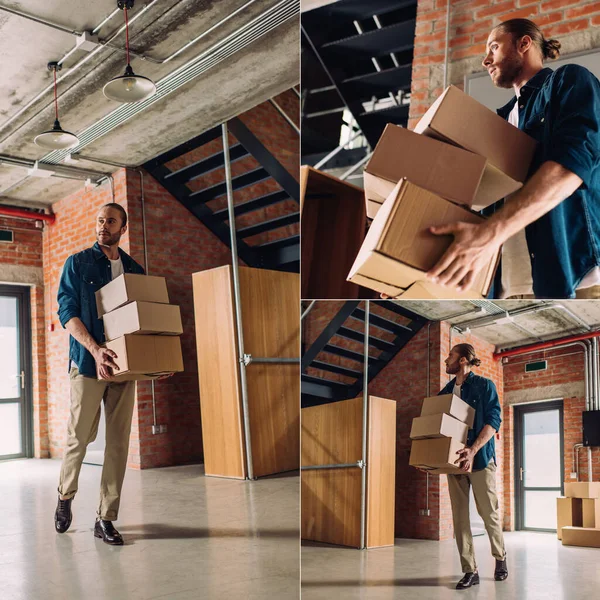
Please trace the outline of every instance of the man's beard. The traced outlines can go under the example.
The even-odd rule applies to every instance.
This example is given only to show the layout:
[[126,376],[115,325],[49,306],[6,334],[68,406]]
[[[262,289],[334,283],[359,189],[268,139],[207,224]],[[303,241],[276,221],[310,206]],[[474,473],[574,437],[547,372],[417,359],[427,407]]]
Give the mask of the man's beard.
[[97,233],[97,240],[100,245],[106,246],[110,246],[117,245],[120,240],[121,234],[122,233],[118,232],[113,234],[108,233],[105,237],[101,238],[99,233]]
[[446,372],[449,374],[456,374],[460,370],[460,366],[458,361],[454,362],[446,365]]
[[515,53],[503,59],[503,60],[497,68],[498,75],[496,81],[493,80],[495,86],[498,87],[507,89],[512,87],[513,83],[521,73],[523,69],[523,60],[516,52]]

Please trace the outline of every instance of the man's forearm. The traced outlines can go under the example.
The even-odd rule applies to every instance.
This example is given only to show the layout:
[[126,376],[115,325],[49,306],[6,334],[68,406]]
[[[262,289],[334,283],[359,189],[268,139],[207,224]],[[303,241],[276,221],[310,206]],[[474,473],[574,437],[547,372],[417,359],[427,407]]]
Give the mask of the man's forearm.
[[496,431],[490,424],[486,424],[483,428],[479,435],[471,447],[474,451],[476,453],[495,435]]
[[67,322],[65,326],[72,336],[92,354],[100,347],[91,335],[81,320],[77,317],[73,317]]
[[558,163],[551,161],[546,161],[540,167],[522,189],[517,192],[505,205],[485,222],[483,226],[493,232],[494,236],[502,243],[551,210],[576,191],[582,182],[581,178]]

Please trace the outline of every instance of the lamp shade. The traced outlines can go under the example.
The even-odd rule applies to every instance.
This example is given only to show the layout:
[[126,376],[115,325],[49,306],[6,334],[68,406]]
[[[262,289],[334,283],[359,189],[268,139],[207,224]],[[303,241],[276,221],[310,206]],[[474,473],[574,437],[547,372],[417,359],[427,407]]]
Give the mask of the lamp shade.
[[106,97],[112,100],[123,103],[130,103],[140,101],[150,97],[156,93],[156,85],[148,78],[134,74],[130,65],[127,65],[124,75],[116,77],[104,85],[103,92]]
[[80,143],[78,137],[72,133],[63,130],[60,125],[58,119],[56,119],[53,127],[51,130],[43,132],[35,137],[34,140],[35,144],[43,148],[51,150],[58,150],[71,148],[76,146]]

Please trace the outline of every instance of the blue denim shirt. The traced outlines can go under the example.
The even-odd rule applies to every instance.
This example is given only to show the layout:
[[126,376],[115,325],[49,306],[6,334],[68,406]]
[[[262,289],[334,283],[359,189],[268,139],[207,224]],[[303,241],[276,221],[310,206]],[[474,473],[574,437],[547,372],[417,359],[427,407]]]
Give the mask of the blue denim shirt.
[[[587,69],[579,65],[569,64],[556,69],[544,68],[522,87],[519,102],[519,128],[539,142],[529,172],[530,177],[545,161],[555,161],[581,178],[583,183],[573,194],[540,218],[526,227],[526,239],[531,260],[534,294],[539,298],[574,298],[576,290],[584,276],[593,268],[600,265],[600,81]],[[500,116],[507,119],[517,100],[514,96],[505,106],[496,111]],[[501,289],[501,270],[499,268],[489,297],[498,297]],[[490,215],[504,202],[500,201],[483,212]]]
[[[71,318],[78,317],[98,344],[104,343],[104,327],[102,319],[98,318],[95,296],[95,292],[112,280],[110,261],[102,251],[96,241],[94,246],[71,256],[66,260],[61,276],[58,293],[58,316],[63,329]],[[72,361],[78,368],[81,375],[96,378],[96,366],[92,354],[70,335],[69,348],[69,369]],[[125,273],[144,274],[144,269],[120,248],[119,253]]]
[[[474,426],[468,431],[467,446],[472,446],[486,424],[490,425],[498,432],[501,424],[501,408],[495,384],[489,379],[470,372],[461,387],[461,399],[475,409]],[[473,463],[473,471],[485,469],[492,458],[496,464],[495,445],[495,435],[476,453]],[[452,393],[457,379],[453,378],[437,395]]]

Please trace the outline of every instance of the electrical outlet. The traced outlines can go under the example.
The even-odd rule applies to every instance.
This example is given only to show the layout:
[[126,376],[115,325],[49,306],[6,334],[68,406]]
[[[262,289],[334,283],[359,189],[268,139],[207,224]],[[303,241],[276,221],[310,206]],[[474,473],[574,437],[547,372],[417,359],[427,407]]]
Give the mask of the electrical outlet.
[[430,512],[432,512],[428,509],[420,509],[419,511],[419,515],[422,516],[430,516]]
[[155,434],[166,433],[167,431],[167,426],[166,424],[160,425],[157,424],[152,426],[152,434],[157,435]]
[[577,478],[577,473],[575,472],[571,472],[570,475],[571,479],[572,479],[576,480]]
[[160,433],[166,433],[167,431],[167,426],[166,424],[164,425],[160,425]]

